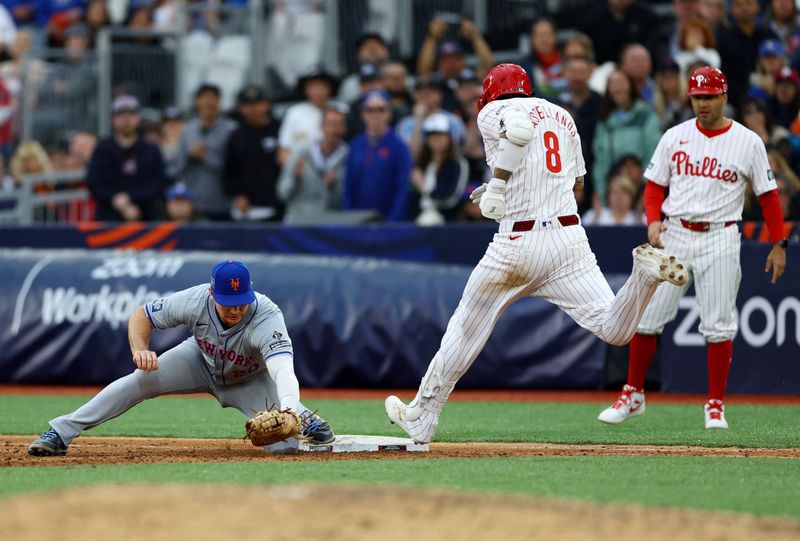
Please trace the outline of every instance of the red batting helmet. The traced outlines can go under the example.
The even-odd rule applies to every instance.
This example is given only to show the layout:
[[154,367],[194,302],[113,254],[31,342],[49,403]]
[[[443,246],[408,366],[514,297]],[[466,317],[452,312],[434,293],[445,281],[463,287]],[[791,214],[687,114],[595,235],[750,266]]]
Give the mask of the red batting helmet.
[[533,94],[529,77],[525,70],[517,64],[505,63],[496,66],[491,69],[486,76],[483,82],[483,89],[482,94],[478,100],[477,105],[479,111],[488,103],[504,95],[517,95],[532,96]]
[[691,75],[689,79],[687,95],[691,96],[696,95],[715,95],[726,94],[728,89],[727,80],[725,74],[718,69],[706,66],[696,69]]

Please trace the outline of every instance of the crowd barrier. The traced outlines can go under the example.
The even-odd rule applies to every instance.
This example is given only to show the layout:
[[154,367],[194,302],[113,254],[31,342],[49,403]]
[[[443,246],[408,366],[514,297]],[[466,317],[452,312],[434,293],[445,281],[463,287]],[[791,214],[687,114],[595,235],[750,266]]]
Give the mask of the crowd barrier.
[[[460,235],[450,232],[448,243],[434,230],[399,228],[349,230],[350,244],[341,242],[348,228],[338,230],[335,243],[316,240],[320,255],[301,255],[298,246],[310,252],[309,231],[280,227],[285,254],[275,253],[276,240],[267,243],[263,228],[246,239],[218,245],[215,251],[127,251],[0,248],[4,279],[0,284],[0,382],[92,384],[105,383],[132,370],[125,329],[129,311],[149,299],[208,280],[209,268],[221,258],[238,257],[251,266],[256,287],[281,305],[297,354],[297,372],[303,385],[315,386],[382,387],[415,387],[437,346],[472,268],[492,236],[492,228],[464,228]],[[481,356],[460,385],[467,388],[595,389],[604,386],[606,346],[541,299],[523,299],[502,317]],[[787,274],[772,286],[763,268],[769,246],[744,240],[742,251],[742,283],[737,304],[740,330],[734,342],[734,358],[729,388],[732,392],[800,394],[800,245],[789,245]],[[661,386],[668,392],[694,392],[706,389],[705,346],[697,331],[697,312],[691,288],[674,323],[668,326],[661,341]],[[589,229],[592,244],[612,289],[619,288],[631,270],[630,248],[641,241],[642,230]],[[162,351],[187,336],[183,330],[155,333],[154,349]],[[394,238],[394,246],[367,258],[363,255],[381,238]],[[2,244],[10,244],[11,237],[3,229]],[[287,238],[304,239],[289,245]],[[209,238],[195,229],[195,237]]]

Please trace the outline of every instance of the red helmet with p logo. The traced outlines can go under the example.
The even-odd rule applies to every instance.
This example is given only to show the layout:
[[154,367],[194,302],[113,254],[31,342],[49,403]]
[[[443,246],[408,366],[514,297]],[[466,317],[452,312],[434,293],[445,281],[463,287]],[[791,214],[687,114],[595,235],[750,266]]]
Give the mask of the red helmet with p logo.
[[715,95],[726,94],[728,89],[727,80],[725,74],[718,69],[706,66],[696,69],[689,78],[687,95],[691,96],[696,95]]
[[517,95],[532,96],[533,92],[531,86],[530,80],[526,71],[520,66],[516,64],[504,63],[496,66],[491,69],[486,76],[483,82],[483,89],[482,94],[478,100],[477,105],[479,111],[487,104],[502,96],[509,95]]

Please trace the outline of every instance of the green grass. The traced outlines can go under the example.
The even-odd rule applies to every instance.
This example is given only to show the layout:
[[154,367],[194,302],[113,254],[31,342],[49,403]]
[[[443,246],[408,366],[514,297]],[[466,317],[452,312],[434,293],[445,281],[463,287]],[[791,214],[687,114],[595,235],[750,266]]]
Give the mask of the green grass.
[[443,487],[482,492],[504,492],[591,500],[639,503],[651,506],[670,506],[732,511],[800,518],[800,507],[792,496],[800,482],[800,461],[777,459],[723,459],[699,457],[568,457],[528,458],[450,459],[260,463],[177,464],[54,468],[50,467],[0,468],[0,496],[23,491],[68,488],[81,485],[138,481],[164,482],[264,484],[309,482],[322,483],[355,482],[373,484]]
[[[306,482],[323,483],[353,482],[442,487],[483,492],[504,492],[583,499],[721,510],[800,518],[796,487],[800,486],[800,460],[704,457],[651,457],[591,456],[583,457],[544,457],[343,461],[130,465],[0,468],[0,496],[32,490],[43,490],[101,483],[121,483],[134,481],[261,484]],[[594,419],[607,404],[456,402],[447,405],[441,420],[437,441],[489,441],[775,447],[800,447],[800,407],[733,405],[727,411],[732,428],[727,431],[706,431],[702,426],[701,405],[650,404],[646,415],[619,426],[604,426]],[[243,416],[236,410],[224,409],[212,398],[163,397],[140,404],[124,415],[86,433],[90,435],[172,437],[235,438],[243,434]],[[42,396],[0,395],[0,434],[38,434],[46,428],[49,419],[80,407],[90,396]],[[385,418],[382,400],[312,400],[305,405],[318,409],[338,433],[404,435]]]
[[[649,404],[647,414],[618,426],[603,425],[596,421],[597,413],[608,404],[463,402],[456,401],[447,405],[441,419],[437,441],[484,441],[680,445],[762,447],[800,447],[800,408],[793,406],[732,405],[726,409],[732,428],[726,431],[708,431],[703,428],[701,405]],[[212,398],[161,397],[141,404],[124,415],[86,433],[92,435],[221,438],[240,437],[243,433],[243,418],[237,410],[221,408]],[[0,395],[0,434],[35,434],[45,430],[49,419],[73,410],[85,402],[89,396],[48,397],[12,395]],[[389,424],[380,400],[315,400],[306,402],[308,407],[317,408],[339,434],[402,435],[400,429]]]

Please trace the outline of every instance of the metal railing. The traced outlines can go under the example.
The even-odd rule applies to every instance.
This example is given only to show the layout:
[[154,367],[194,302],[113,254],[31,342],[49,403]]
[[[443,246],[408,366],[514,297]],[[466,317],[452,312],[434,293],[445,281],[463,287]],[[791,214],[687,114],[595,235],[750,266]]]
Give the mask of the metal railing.
[[92,219],[90,191],[82,184],[86,175],[86,170],[73,170],[23,176],[17,188],[10,192],[0,192],[0,223],[12,223],[22,225],[29,225],[34,223],[67,222],[87,221]]

